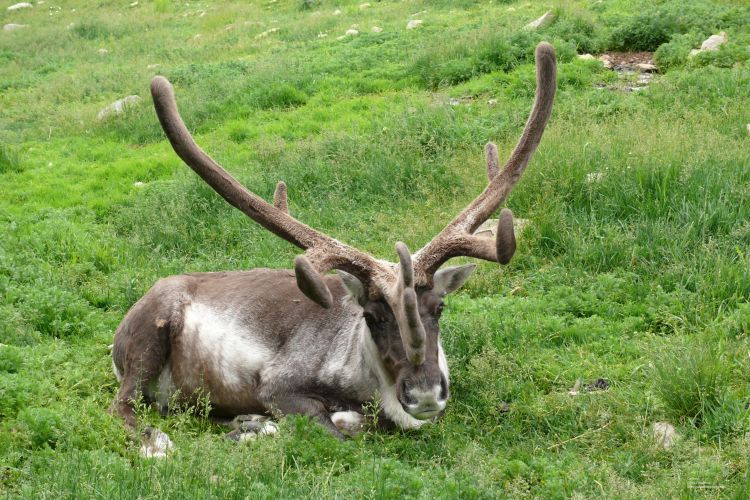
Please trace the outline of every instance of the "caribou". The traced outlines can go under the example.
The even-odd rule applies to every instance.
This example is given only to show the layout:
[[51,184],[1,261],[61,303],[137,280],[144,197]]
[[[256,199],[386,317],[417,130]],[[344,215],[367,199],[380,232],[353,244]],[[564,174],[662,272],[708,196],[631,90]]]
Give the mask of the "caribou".
[[[519,142],[501,171],[496,145],[488,143],[485,149],[488,183],[485,189],[426,245],[412,255],[402,242],[394,244],[398,262],[383,261],[312,228],[289,215],[286,185],[279,181],[271,204],[245,188],[197,145],[179,115],[172,86],[165,77],[156,76],[150,86],[157,117],[176,154],[229,203],[274,234],[305,251],[294,259],[293,269],[262,269],[184,274],[161,279],[131,307],[116,331],[112,352],[114,372],[121,385],[112,407],[131,431],[137,429],[136,406],[142,399],[166,411],[171,398],[191,399],[202,393],[209,400],[211,416],[234,421],[236,429],[227,435],[241,441],[279,430],[271,418],[292,414],[306,415],[341,439],[365,425],[368,406],[375,408],[377,426],[414,430],[443,414],[449,395],[448,364],[441,343],[439,323],[446,296],[461,287],[475,268],[475,264],[441,268],[449,259],[461,256],[508,264],[516,248],[512,214],[506,207],[500,211],[495,238],[474,234],[501,206],[520,178],[539,143],[551,113],[556,87],[556,61],[553,46],[543,42],[535,50],[537,88],[534,103]],[[142,453],[147,456],[163,456],[174,446],[168,436],[157,429],[146,427]]]

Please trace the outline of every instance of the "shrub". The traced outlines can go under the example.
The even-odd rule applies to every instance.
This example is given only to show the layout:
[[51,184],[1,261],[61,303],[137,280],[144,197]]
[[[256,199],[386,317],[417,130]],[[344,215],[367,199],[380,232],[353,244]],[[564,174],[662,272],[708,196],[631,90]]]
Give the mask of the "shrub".
[[51,410],[44,408],[28,408],[21,411],[18,416],[19,421],[23,424],[30,436],[32,446],[36,448],[47,446],[54,447],[60,438],[62,423],[58,414]]
[[654,55],[654,59],[657,65],[663,70],[682,65],[686,63],[688,59],[690,51],[701,43],[703,37],[700,33],[694,32],[673,36],[669,42],[661,45],[656,51]]

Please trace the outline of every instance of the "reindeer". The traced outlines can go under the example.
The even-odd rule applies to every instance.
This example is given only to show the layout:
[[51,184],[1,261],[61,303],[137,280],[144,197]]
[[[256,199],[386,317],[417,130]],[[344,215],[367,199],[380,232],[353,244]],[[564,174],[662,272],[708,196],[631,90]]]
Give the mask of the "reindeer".
[[[289,214],[285,183],[278,182],[272,205],[245,188],[196,145],[178,113],[171,84],[164,77],[156,76],[151,85],[154,106],[163,129],[177,155],[230,204],[273,233],[305,251],[294,259],[294,271],[279,269],[198,273],[162,278],[129,310],[115,333],[112,356],[115,373],[121,385],[112,407],[133,431],[137,425],[134,406],[140,396],[164,409],[175,393],[189,399],[199,393],[208,394],[212,415],[228,418],[249,414],[229,436],[242,440],[278,430],[268,416],[307,415],[341,439],[362,426],[364,406],[379,401],[378,420],[384,426],[411,430],[437,418],[444,411],[449,395],[448,363],[440,341],[439,321],[446,296],[463,285],[475,268],[474,264],[440,268],[449,259],[463,255],[507,265],[516,248],[511,211],[505,208],[500,211],[495,239],[473,234],[499,207],[520,178],[539,143],[551,113],[556,87],[555,49],[543,42],[536,47],[537,87],[534,104],[521,138],[501,172],[496,147],[490,142],[486,147],[488,184],[482,193],[425,246],[413,255],[401,241],[395,245],[399,263],[386,262],[336,240],[300,222]],[[164,456],[173,445],[167,434],[147,427],[143,455]]]

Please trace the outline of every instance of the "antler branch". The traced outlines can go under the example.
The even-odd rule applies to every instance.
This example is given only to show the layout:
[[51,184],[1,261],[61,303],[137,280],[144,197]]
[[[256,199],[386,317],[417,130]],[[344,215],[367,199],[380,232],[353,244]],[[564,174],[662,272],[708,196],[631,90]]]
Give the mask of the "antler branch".
[[414,267],[417,283],[422,286],[430,286],[433,275],[444,262],[455,256],[469,256],[507,264],[515,249],[515,238],[512,233],[512,215],[509,211],[501,215],[495,243],[488,239],[474,236],[473,232],[501,205],[520,178],[540,141],[551,112],[556,90],[556,65],[554,48],[549,44],[543,41],[536,48],[537,85],[535,101],[521,137],[502,171],[497,174],[496,147],[491,142],[485,149],[489,183],[482,193],[462,211],[431,241],[414,255]]

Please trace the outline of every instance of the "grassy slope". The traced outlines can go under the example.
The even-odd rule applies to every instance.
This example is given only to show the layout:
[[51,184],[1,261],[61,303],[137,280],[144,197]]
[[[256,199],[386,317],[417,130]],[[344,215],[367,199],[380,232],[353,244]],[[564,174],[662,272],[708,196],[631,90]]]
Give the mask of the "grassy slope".
[[[0,23],[18,22],[32,26],[0,37],[0,406],[0,489],[26,497],[313,496],[599,496],[646,497],[739,495],[749,487],[746,401],[750,396],[750,277],[750,151],[744,123],[750,122],[750,73],[740,46],[750,35],[741,1],[658,4],[687,15],[687,23],[649,28],[684,35],[669,45],[671,70],[640,94],[594,88],[614,78],[596,64],[574,60],[575,49],[595,50],[627,42],[632,16],[655,14],[651,1],[559,2],[560,21],[541,34],[523,34],[520,28],[549,7],[538,3],[375,2],[365,11],[350,3],[278,1],[220,5],[213,2],[96,2],[84,1],[41,4],[16,14],[0,10]],[[160,276],[186,271],[288,266],[296,252],[225,205],[180,164],[163,139],[147,98],[148,79],[160,72],[174,81],[182,112],[201,144],[257,193],[269,197],[278,178],[289,183],[291,208],[303,221],[391,260],[394,238],[418,248],[480,189],[484,182],[482,145],[490,139],[509,152],[522,127],[534,92],[530,51],[540,38],[552,39],[559,51],[560,91],[550,126],[526,176],[508,203],[518,216],[531,220],[513,264],[503,269],[484,263],[465,291],[451,299],[443,324],[453,383],[450,409],[440,423],[411,434],[368,434],[340,444],[299,418],[284,420],[282,436],[243,447],[224,442],[220,430],[185,411],[164,419],[150,413],[145,417],[171,434],[179,450],[169,461],[141,461],[118,420],[105,413],[116,389],[107,346],[124,311]],[[718,56],[684,64],[687,38],[701,39],[718,27],[727,29],[734,44]],[[95,121],[96,113],[113,99],[136,93],[145,98],[141,106],[103,125]],[[674,423],[683,439],[668,452],[654,445],[650,425],[663,419]],[[589,381],[602,376],[612,382],[611,390],[572,397],[567,393],[578,378]],[[359,24],[359,37],[336,41],[352,24]],[[411,14],[425,21],[419,30],[404,29]],[[591,172],[605,173],[598,183],[585,181]]]

